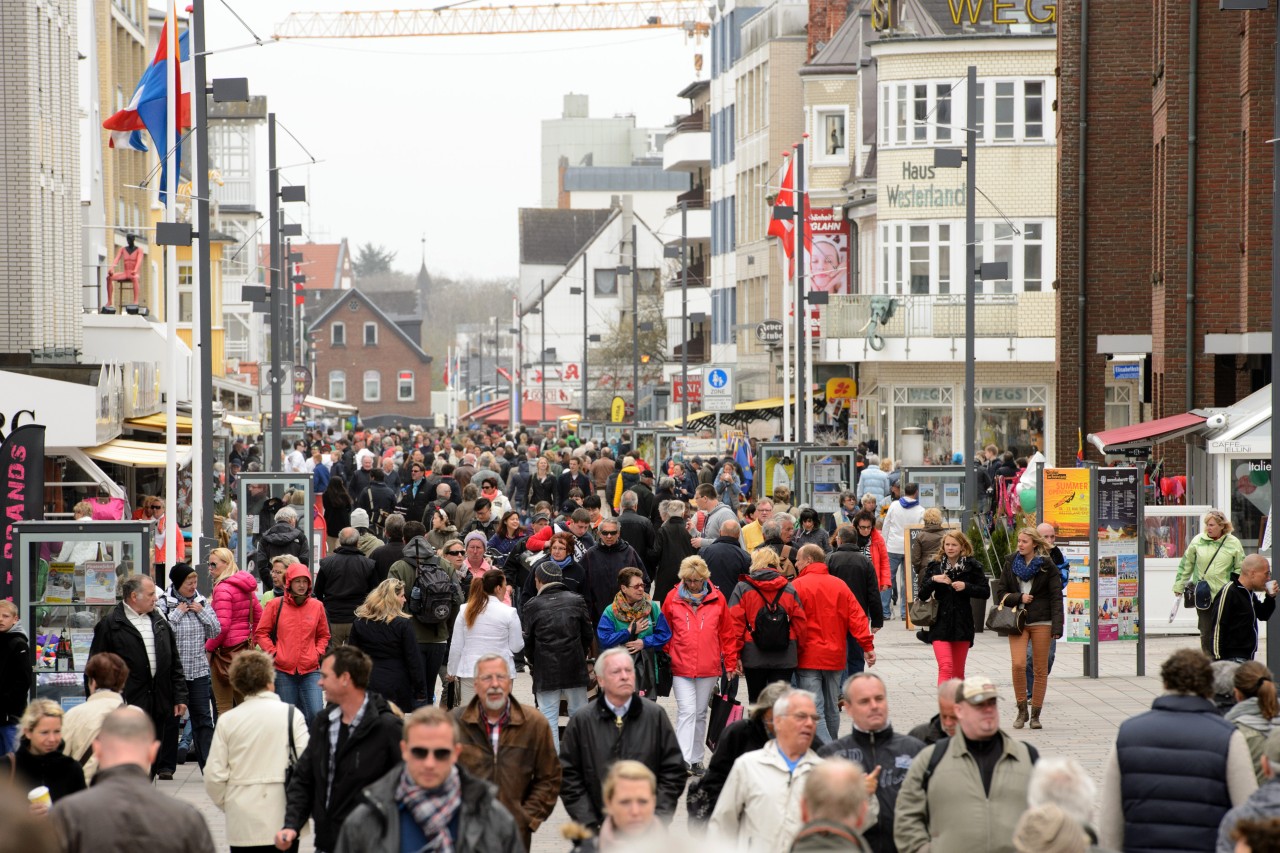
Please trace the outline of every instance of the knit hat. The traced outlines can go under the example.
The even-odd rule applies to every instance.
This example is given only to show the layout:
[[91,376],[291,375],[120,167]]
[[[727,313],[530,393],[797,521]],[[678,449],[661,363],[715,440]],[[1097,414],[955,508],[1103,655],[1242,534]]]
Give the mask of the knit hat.
[[368,528],[370,523],[367,511],[361,508],[357,508],[352,510],[350,514],[350,523],[353,528]]
[[464,547],[468,546],[471,541],[478,541],[487,546],[488,538],[479,530],[468,533],[464,539]]
[[189,576],[197,572],[190,564],[183,562],[174,564],[169,573],[169,577],[173,590],[179,588]]
[[549,560],[545,560],[538,564],[535,570],[536,581],[546,584],[555,582],[558,583],[563,581],[563,574],[559,566]]

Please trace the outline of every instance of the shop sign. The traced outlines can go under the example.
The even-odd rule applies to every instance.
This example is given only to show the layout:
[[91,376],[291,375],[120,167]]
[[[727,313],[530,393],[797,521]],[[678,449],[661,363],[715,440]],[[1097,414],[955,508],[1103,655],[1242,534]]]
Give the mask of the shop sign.
[[906,389],[907,405],[940,404],[943,402],[942,395],[942,389],[939,387],[912,387]]
[[986,406],[1009,406],[1026,405],[1028,401],[1028,391],[1026,387],[984,387],[978,389],[978,404]]
[[902,183],[885,186],[885,193],[889,207],[902,209],[963,207],[966,202],[966,189],[964,185],[948,187],[938,186],[933,182],[936,176],[936,168],[931,164],[915,164],[904,161],[902,165]]
[[826,398],[828,402],[840,400],[847,401],[856,398],[857,394],[856,382],[852,378],[844,377],[836,377],[828,380],[826,384]]
[[1112,363],[1112,369],[1113,379],[1118,380],[1141,380],[1141,365],[1135,362]]

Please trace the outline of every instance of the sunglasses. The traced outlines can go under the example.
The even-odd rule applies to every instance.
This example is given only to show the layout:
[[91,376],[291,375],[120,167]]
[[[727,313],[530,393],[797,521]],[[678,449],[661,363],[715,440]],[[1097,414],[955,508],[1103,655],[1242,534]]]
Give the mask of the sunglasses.
[[148,509],[155,510],[161,510],[164,508],[163,505],[155,504],[157,505],[151,505]]
[[444,553],[449,556],[462,556],[465,552],[461,550],[451,550]]
[[431,749],[423,747],[412,747],[409,751],[413,758],[420,761],[425,761],[428,757],[432,757],[438,762],[443,762],[448,761],[454,756],[454,749],[442,747]]
[[217,567],[221,564],[214,560],[210,560],[207,564],[207,566],[213,568]]
[[619,535],[619,531],[615,530],[599,530],[601,536],[615,536]]

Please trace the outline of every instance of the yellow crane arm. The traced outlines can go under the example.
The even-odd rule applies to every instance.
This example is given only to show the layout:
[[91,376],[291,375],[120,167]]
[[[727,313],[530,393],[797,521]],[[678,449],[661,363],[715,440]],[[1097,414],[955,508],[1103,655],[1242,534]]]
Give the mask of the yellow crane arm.
[[691,0],[642,0],[638,2],[561,3],[538,5],[483,6],[411,10],[318,12],[293,12],[279,25],[273,39],[399,38],[404,37],[624,30],[674,28],[683,29],[687,36],[704,36],[710,31],[705,20],[705,3]]

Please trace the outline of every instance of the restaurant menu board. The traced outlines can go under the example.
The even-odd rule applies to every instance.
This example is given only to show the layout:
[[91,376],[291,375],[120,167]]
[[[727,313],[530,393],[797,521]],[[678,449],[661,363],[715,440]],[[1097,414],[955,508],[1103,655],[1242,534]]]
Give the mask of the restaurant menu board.
[[[1099,469],[1096,490],[1084,492],[1097,502],[1097,529],[1090,533],[1096,543],[1098,579],[1097,592],[1098,610],[1097,641],[1138,640],[1141,605],[1138,594],[1139,553],[1138,528],[1140,517],[1137,468],[1117,469]],[[1070,566],[1065,606],[1065,635],[1070,642],[1088,642],[1091,636],[1090,611],[1090,541],[1074,537],[1067,543],[1059,533],[1059,545]],[[1046,503],[1046,520],[1053,522]],[[1046,470],[1046,483],[1050,472]]]

